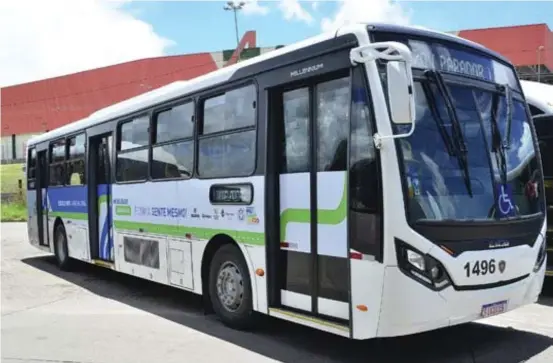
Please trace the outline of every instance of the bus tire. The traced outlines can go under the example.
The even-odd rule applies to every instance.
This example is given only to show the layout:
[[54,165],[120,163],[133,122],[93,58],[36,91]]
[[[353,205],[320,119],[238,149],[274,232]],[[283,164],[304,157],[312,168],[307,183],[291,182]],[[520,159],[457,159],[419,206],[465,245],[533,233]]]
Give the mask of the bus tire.
[[251,282],[247,265],[239,248],[232,244],[226,244],[217,250],[213,258],[210,266],[209,283],[209,293],[212,306],[214,311],[224,324],[232,328],[240,330],[244,330],[253,327],[254,315],[252,300],[252,293]]
[[65,229],[63,223],[58,223],[55,230],[54,239],[54,246],[56,261],[59,268],[64,271],[69,271],[71,268],[71,259],[69,256],[68,250],[67,237]]

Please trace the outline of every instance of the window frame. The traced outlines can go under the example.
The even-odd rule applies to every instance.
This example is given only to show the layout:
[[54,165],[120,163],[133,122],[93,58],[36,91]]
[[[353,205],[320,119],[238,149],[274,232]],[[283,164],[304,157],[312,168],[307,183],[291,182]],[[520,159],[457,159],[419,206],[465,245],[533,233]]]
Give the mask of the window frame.
[[[280,148],[283,148],[282,153],[279,158],[279,162],[280,166],[278,168],[280,174],[289,174],[310,173],[311,169],[312,157],[311,157],[313,145],[313,141],[311,136],[312,132],[311,128],[312,118],[315,117],[315,110],[312,104],[314,95],[313,88],[316,83],[303,83],[290,87],[284,88],[281,93],[281,98],[280,102],[282,109],[282,125],[279,126],[280,130],[279,138]],[[307,131],[308,135],[307,150],[307,170],[295,171],[288,171],[288,155],[286,152],[286,143],[282,144],[282,140],[286,141],[286,121],[284,111],[285,101],[284,97],[286,93],[299,91],[302,90],[306,90],[307,96]],[[282,171],[282,167],[286,167],[286,171]],[[287,157],[284,160],[282,156]]]
[[[48,141],[48,151],[47,155],[48,163],[48,183],[47,188],[57,188],[69,186],[66,182],[67,171],[66,169],[67,155],[68,151],[67,144],[67,139],[71,135],[67,135]],[[55,185],[51,185],[51,180],[52,174],[51,172],[52,166],[63,165],[63,175],[62,177],[63,183]],[[54,145],[60,141],[64,141],[64,156],[63,161],[59,161],[53,162],[53,151]]]
[[[154,183],[179,180],[190,180],[196,176],[196,170],[197,141],[196,135],[198,128],[198,124],[197,109],[198,103],[194,97],[187,97],[178,100],[178,101],[161,107],[152,111],[150,125],[151,125],[150,140],[148,156],[148,180]],[[192,164],[191,175],[187,177],[186,176],[167,178],[153,178],[152,176],[153,152],[154,148],[174,144],[184,143],[192,141],[193,145]],[[157,122],[159,114],[187,104],[192,104],[192,108],[193,112],[192,117],[193,126],[192,135],[187,137],[174,139],[157,143]]]
[[[196,137],[195,154],[194,175],[197,179],[204,180],[238,178],[246,178],[251,177],[255,174],[258,167],[259,155],[258,156],[259,124],[260,119],[259,110],[259,86],[254,76],[250,78],[234,84],[227,85],[205,93],[201,94],[197,101],[197,113],[195,133]],[[233,174],[222,176],[202,176],[199,169],[200,155],[200,142],[203,140],[212,139],[223,136],[233,135],[253,131],[254,131],[254,145],[253,149],[254,155],[253,166],[251,172],[243,175],[237,174]],[[203,134],[204,119],[205,111],[205,101],[248,86],[253,86],[255,94],[253,102],[255,102],[254,117],[254,121],[253,125],[240,127],[228,130],[214,132],[207,134]]]
[[[288,92],[295,91],[305,88],[308,92],[308,113],[308,130],[310,141],[308,145],[308,155],[309,163],[307,171],[296,171],[290,172],[286,171],[284,174],[310,173],[312,167],[318,168],[317,161],[312,159],[312,148],[315,147],[315,154],[318,154],[317,138],[313,138],[311,127],[316,124],[318,115],[317,102],[317,92],[316,92],[318,85],[329,82],[345,78],[349,79],[350,102],[351,99],[352,71],[353,67],[341,68],[319,75],[311,77],[295,82],[290,83],[281,88],[280,92],[282,96],[281,105],[284,105],[284,100],[283,95]],[[283,139],[285,130],[284,127],[279,127],[281,128],[279,137]],[[282,158],[279,156],[279,163],[283,162]],[[348,146],[349,144],[349,130],[348,132]],[[348,161],[349,159],[349,145],[348,147]],[[349,111],[351,107],[348,103],[348,109]],[[282,174],[282,169],[278,171]],[[315,171],[318,172],[325,172],[323,171]]]
[[[126,116],[117,122],[115,126],[115,133],[114,168],[115,172],[113,178],[115,184],[133,184],[144,183],[149,181],[150,170],[151,166],[150,159],[151,161],[152,129],[152,117],[153,113],[152,110],[146,110],[135,114]],[[139,151],[146,150],[147,154],[146,160],[147,166],[146,176],[144,179],[128,180],[118,180],[119,155]],[[122,126],[142,117],[148,117],[148,144],[128,149],[121,150],[122,138]]]
[[[38,159],[38,151],[36,150],[36,146],[33,146],[28,149],[27,154],[27,160],[25,172],[26,176],[27,188],[27,190],[36,190],[36,175]],[[33,173],[33,175],[34,176],[30,177],[30,173],[31,169]],[[32,160],[34,161],[31,167],[30,161]],[[32,187],[30,186],[32,181],[33,182],[34,182]],[[32,156],[32,155],[34,151],[34,160]]]

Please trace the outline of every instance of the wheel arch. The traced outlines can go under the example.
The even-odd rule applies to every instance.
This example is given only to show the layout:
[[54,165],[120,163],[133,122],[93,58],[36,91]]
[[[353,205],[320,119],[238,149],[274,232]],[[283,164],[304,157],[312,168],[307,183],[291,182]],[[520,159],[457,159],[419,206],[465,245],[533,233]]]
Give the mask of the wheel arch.
[[52,229],[51,237],[50,241],[51,246],[51,250],[54,254],[56,251],[56,231],[59,225],[63,226],[65,230],[65,225],[62,218],[60,217],[56,217],[53,224]]
[[255,273],[252,262],[245,247],[239,243],[232,237],[227,234],[217,234],[210,239],[206,246],[202,255],[201,266],[201,278],[202,294],[205,307],[209,312],[212,312],[209,291],[209,275],[211,263],[217,251],[222,247],[229,244],[237,247],[241,252],[248,269],[252,294],[252,306],[254,311],[257,310],[258,303],[257,298],[257,291]]

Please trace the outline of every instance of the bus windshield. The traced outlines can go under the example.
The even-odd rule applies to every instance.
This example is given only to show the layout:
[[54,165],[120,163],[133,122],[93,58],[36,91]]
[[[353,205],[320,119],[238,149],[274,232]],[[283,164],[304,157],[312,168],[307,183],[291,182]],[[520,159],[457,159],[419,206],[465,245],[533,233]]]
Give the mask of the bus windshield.
[[[400,160],[404,185],[407,192],[407,210],[410,221],[436,221],[499,220],[525,217],[535,215],[542,211],[542,198],[540,194],[542,178],[533,135],[523,99],[513,70],[495,60],[441,43],[407,40],[407,44],[413,50],[416,106],[416,125],[414,133],[410,137],[398,140]],[[395,133],[403,133],[405,125],[395,125]]]

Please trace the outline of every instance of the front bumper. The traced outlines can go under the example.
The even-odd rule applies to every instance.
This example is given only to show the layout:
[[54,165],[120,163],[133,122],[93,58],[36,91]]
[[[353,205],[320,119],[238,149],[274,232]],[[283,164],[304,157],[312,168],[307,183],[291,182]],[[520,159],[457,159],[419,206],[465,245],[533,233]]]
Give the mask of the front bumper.
[[457,291],[451,286],[439,292],[434,291],[424,286],[406,275],[394,266],[386,267],[384,275],[384,286],[377,332],[377,336],[384,337],[407,335],[459,324],[481,319],[482,306],[488,304],[500,301],[507,300],[507,311],[536,302],[542,289],[545,272],[545,264],[539,271],[531,274],[523,280],[503,286],[479,290]]

